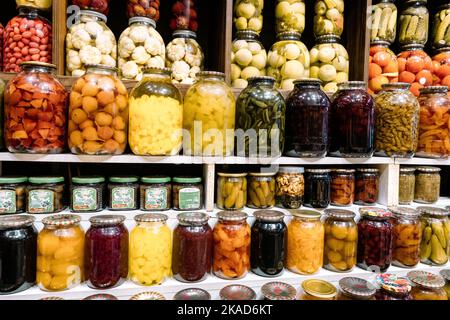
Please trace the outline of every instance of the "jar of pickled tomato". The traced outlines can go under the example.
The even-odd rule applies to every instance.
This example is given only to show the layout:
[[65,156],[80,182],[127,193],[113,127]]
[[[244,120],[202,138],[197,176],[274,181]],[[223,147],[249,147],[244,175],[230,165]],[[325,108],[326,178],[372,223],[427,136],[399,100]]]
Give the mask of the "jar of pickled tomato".
[[442,85],[450,87],[450,47],[448,46],[436,50],[436,54],[432,57],[433,63],[433,85]]
[[413,283],[411,294],[414,300],[443,300],[447,301],[447,294],[445,290],[444,291],[445,282],[444,278],[440,275],[424,271],[414,271],[408,272],[407,277]]
[[382,90],[382,85],[388,83],[397,82],[399,74],[398,69],[398,62],[397,57],[393,51],[389,47],[389,42],[383,41],[376,41],[371,43],[369,61],[369,84],[368,93],[375,94]]

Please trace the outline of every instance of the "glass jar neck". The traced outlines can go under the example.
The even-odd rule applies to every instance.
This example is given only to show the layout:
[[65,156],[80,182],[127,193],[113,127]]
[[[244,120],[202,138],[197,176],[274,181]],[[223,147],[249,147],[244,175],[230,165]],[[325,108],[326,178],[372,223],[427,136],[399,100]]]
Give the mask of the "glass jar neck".
[[446,97],[448,96],[447,92],[430,92],[426,93],[422,93],[421,96],[426,98],[439,97]]
[[383,91],[396,92],[408,92],[410,86],[407,84],[402,85],[396,84],[391,84],[383,86]]
[[89,12],[81,12],[79,16],[79,20],[82,22],[101,22],[106,23],[106,21],[105,19],[98,16],[93,13]]
[[338,84],[338,91],[353,90],[366,90],[366,86],[364,82],[354,82],[356,83],[346,82],[348,83],[344,83]]
[[313,89],[320,90],[320,84],[318,81],[317,83],[311,82],[298,82],[294,84],[294,85],[296,89]]
[[22,6],[18,8],[19,14],[19,16],[26,16],[33,19],[39,17],[40,15],[39,9],[31,7],[23,6]]
[[150,228],[160,228],[165,226],[166,224],[166,222],[159,221],[157,222],[137,222],[137,226],[139,227]]
[[197,74],[197,78],[200,80],[207,81],[218,81],[222,82],[225,81],[225,76],[223,75],[219,75],[201,74]]
[[143,78],[143,80],[150,80],[164,82],[169,82],[171,81],[171,77],[169,74],[163,73],[144,73]]
[[35,65],[24,65],[21,67],[24,72],[31,73],[45,73],[55,75],[56,73],[56,72],[55,68],[47,66]]
[[316,223],[320,222],[320,216],[318,217],[313,218],[309,218],[303,217],[293,216],[293,220],[300,222],[309,223]]
[[259,42],[258,38],[258,34],[256,33],[246,31],[236,32],[236,39],[239,40],[255,41]]
[[107,228],[115,228],[124,226],[124,224],[122,223],[107,223],[109,224],[101,223],[91,223],[91,227],[94,228],[100,229]]
[[249,79],[248,85],[252,87],[259,86],[272,89],[274,88],[275,80],[273,79]]
[[191,222],[179,221],[179,225],[180,227],[189,228],[202,228],[206,226],[207,224],[207,222]]
[[78,223],[72,223],[74,224],[62,225],[44,225],[44,229],[49,230],[67,229],[74,228],[79,228],[80,226],[80,224]]
[[114,70],[109,68],[105,68],[100,66],[88,66],[86,72],[86,74],[99,74],[104,75],[117,76],[117,72]]
[[388,295],[395,298],[403,298],[407,297],[410,293],[409,291],[407,292],[395,292],[382,288],[381,290]]
[[246,222],[246,220],[242,220],[232,221],[227,220],[219,219],[219,222],[224,225],[244,225]]

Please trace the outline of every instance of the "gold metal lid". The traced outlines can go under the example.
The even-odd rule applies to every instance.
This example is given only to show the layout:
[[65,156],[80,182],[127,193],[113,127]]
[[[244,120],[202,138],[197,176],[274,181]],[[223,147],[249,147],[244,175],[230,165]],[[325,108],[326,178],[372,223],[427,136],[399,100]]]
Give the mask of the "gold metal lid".
[[328,282],[323,280],[315,279],[311,279],[303,281],[301,285],[304,292],[312,296],[320,298],[329,299],[334,298],[337,294],[337,290],[335,286]]

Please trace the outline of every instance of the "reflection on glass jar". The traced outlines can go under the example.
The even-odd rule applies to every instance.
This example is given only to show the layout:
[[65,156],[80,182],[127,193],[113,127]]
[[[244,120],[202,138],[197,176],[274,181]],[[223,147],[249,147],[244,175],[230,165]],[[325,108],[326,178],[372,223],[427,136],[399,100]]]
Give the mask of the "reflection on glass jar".
[[276,177],[276,204],[281,207],[289,209],[298,209],[303,204],[304,196],[304,189],[305,185],[304,176],[304,167],[280,167],[278,173]]
[[396,5],[394,4],[394,0],[382,0],[378,3],[372,6],[371,24],[370,28],[371,32],[370,41],[385,41],[391,44],[395,41],[396,36],[397,22],[397,17],[398,13]]
[[445,282],[444,278],[439,275],[432,273],[424,271],[410,271],[407,275],[408,279],[413,283],[411,294],[414,300],[443,300],[447,301],[447,295],[445,289],[444,291]]
[[399,205],[409,205],[413,202],[414,198],[415,186],[415,173],[416,167],[404,167],[400,167],[399,182]]
[[375,294],[376,300],[413,300],[411,293],[411,282],[407,278],[403,277],[399,277],[394,274],[383,273],[376,276],[376,282],[379,288]]
[[440,185],[441,181],[440,174],[441,169],[436,167],[416,167],[415,191],[414,202],[429,204],[435,203],[438,201],[440,194]]
[[306,169],[305,180],[305,198],[304,205],[315,208],[326,208],[330,205],[331,201],[331,182],[330,169]]
[[376,203],[378,199],[379,185],[379,169],[373,168],[358,168],[355,176],[356,180],[355,204],[362,205],[372,205]]
[[398,41],[401,45],[414,43],[426,45],[428,39],[429,17],[429,13],[427,7],[427,0],[408,0],[404,2],[404,4],[399,19],[399,24]]
[[244,207],[247,202],[247,184],[246,173],[228,173],[218,172],[217,189],[217,199],[216,204],[219,209],[224,210],[240,210]]
[[333,169],[331,175],[331,194],[330,198],[331,200],[331,204],[337,206],[348,206],[352,205],[354,200],[355,186],[355,182],[354,169]]
[[258,173],[257,172],[249,173],[248,180],[248,187],[247,206],[251,208],[259,209],[263,209],[270,208],[275,206],[275,177],[276,173],[272,172],[268,172],[266,173],[262,172]]

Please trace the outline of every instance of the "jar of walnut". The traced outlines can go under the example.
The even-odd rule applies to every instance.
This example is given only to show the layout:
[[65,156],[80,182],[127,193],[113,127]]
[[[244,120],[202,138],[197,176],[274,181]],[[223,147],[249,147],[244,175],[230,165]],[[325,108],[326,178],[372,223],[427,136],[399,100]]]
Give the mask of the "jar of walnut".
[[304,190],[304,177],[303,175],[304,171],[304,167],[281,167],[277,175],[276,180],[276,200],[277,206],[283,207],[289,209],[298,209],[303,204]]

